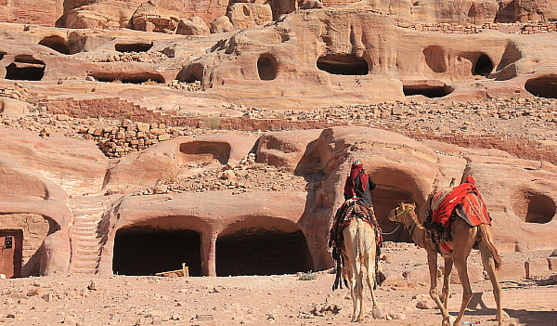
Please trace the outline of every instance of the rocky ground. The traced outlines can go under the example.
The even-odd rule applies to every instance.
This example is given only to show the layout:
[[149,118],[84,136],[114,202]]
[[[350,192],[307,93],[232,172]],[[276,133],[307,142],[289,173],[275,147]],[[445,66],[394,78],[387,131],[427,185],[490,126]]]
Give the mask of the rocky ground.
[[[179,278],[148,276],[143,277],[87,275],[55,276],[0,280],[0,325],[138,325],[350,325],[352,304],[347,288],[331,291],[334,276],[330,270],[323,271],[285,275],[229,277],[201,277]],[[365,325],[393,326],[440,325],[441,317],[428,295],[427,275],[422,272],[426,266],[426,253],[412,244],[387,242],[384,246],[382,268],[388,276],[386,283],[377,288],[377,295],[383,315],[382,319],[374,320],[371,316],[371,300],[367,295]],[[504,296],[503,306],[506,313],[505,325],[544,326],[557,325],[557,286],[551,280],[529,280],[522,277],[506,277],[503,272],[500,281]],[[494,320],[495,306],[490,283],[483,277],[471,285],[475,294],[463,321],[481,325],[497,325]],[[552,251],[537,251],[526,253],[503,253],[504,263],[548,256]],[[452,284],[449,306],[453,315],[458,308],[462,291],[459,284]],[[479,252],[473,251],[469,259],[471,270],[480,265]]]

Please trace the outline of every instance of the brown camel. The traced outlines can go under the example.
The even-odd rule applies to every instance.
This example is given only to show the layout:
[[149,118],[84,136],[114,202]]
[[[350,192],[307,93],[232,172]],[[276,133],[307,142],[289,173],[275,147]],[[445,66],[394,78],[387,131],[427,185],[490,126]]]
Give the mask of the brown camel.
[[[449,278],[454,262],[463,290],[460,311],[452,326],[460,325],[465,310],[473,294],[471,288],[467,270],[467,259],[472,249],[477,242],[481,253],[482,262],[492,284],[497,307],[497,315],[498,325],[502,326],[503,314],[501,304],[501,289],[498,283],[495,271],[499,269],[501,262],[500,257],[494,245],[491,226],[487,224],[481,224],[472,228],[464,219],[457,217],[451,224],[450,236],[451,241],[446,242],[446,246],[438,246],[427,235],[427,231],[420,222],[415,211],[416,205],[412,203],[402,203],[390,212],[389,220],[403,224],[410,234],[414,242],[420,247],[425,248],[427,252],[431,286],[430,287],[430,296],[435,301],[443,316],[442,326],[450,326],[450,316],[448,310]],[[442,295],[441,301],[437,291],[437,256],[439,252],[445,260],[445,268]]]
[[[374,287],[376,283],[376,255],[377,251],[376,234],[376,230],[371,226],[369,221],[363,220],[369,218],[369,210],[364,206],[354,202],[347,205],[341,216],[342,222],[337,221],[332,231],[334,231],[332,235],[337,242],[334,249],[339,251],[340,258],[337,262],[337,273],[339,272],[344,280],[347,281],[350,288],[353,302],[353,307],[352,322],[361,322],[364,318],[364,311],[363,307],[364,295],[364,279],[368,286],[371,294],[373,304],[372,315],[375,318],[381,318],[381,312],[378,306],[374,291]],[[335,235],[339,230],[342,235],[342,239]],[[333,286],[333,291],[337,286],[338,278]]]

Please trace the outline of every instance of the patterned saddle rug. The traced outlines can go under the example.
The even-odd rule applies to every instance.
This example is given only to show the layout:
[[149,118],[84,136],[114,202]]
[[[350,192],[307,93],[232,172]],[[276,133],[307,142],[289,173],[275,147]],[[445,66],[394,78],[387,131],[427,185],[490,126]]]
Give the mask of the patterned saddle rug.
[[[453,214],[463,219],[471,226],[476,226],[482,224],[492,225],[491,218],[487,212],[486,206],[483,200],[476,191],[467,191],[459,197],[455,192],[455,188],[449,188],[438,192],[432,197],[431,204],[431,222],[439,223],[446,227],[448,227]],[[439,210],[451,204],[455,201],[449,214],[438,214]]]
[[449,188],[439,191],[432,196],[430,200],[430,209],[424,225],[428,231],[428,236],[435,243],[439,243],[446,251],[450,251],[444,243],[451,240],[450,231],[451,222],[460,217],[472,227],[482,224],[492,225],[492,221],[487,211],[486,205],[477,189],[473,184],[465,183],[453,188]]

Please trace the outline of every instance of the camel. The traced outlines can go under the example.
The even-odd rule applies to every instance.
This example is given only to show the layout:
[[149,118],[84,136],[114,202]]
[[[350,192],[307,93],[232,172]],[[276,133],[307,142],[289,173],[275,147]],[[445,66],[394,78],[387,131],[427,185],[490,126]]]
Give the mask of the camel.
[[[371,294],[373,306],[372,315],[375,318],[381,318],[381,312],[378,305],[374,290],[374,286],[376,282],[376,251],[377,251],[375,230],[370,224],[362,219],[358,212],[362,212],[356,206],[363,208],[364,206],[357,203],[352,203],[354,209],[347,208],[346,213],[351,215],[343,219],[351,221],[342,230],[343,241],[339,245],[343,264],[341,273],[343,278],[348,281],[353,302],[353,307],[352,322],[362,322],[364,318],[363,300],[364,302],[364,278],[368,286]],[[333,289],[337,288],[333,285]]]
[[[481,254],[483,265],[492,284],[497,307],[497,316],[498,326],[502,326],[503,318],[501,303],[501,291],[495,271],[500,268],[501,260],[493,241],[491,226],[487,224],[481,224],[472,228],[465,220],[459,217],[452,221],[450,234],[452,241],[446,242],[446,246],[438,246],[427,235],[427,231],[420,222],[415,211],[416,207],[415,203],[402,203],[389,213],[389,220],[403,224],[410,234],[415,244],[427,251],[430,276],[430,296],[435,301],[443,316],[442,326],[450,326],[450,316],[448,310],[449,282],[451,270],[454,262],[463,290],[462,299],[459,313],[452,326],[460,325],[465,310],[473,295],[471,288],[467,270],[467,259],[473,247],[477,242]],[[439,252],[445,260],[445,268],[442,295],[442,301],[439,297],[437,290],[437,256]]]

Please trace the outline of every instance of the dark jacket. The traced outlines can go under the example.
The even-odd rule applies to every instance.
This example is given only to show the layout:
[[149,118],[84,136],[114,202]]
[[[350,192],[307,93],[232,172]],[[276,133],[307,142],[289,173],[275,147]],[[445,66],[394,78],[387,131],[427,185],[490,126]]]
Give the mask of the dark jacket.
[[372,180],[362,169],[353,177],[349,176],[345,183],[344,196],[345,200],[350,199],[355,197],[359,199],[369,206],[372,206],[371,195],[371,191],[376,188],[376,184]]

